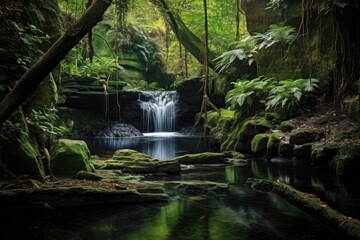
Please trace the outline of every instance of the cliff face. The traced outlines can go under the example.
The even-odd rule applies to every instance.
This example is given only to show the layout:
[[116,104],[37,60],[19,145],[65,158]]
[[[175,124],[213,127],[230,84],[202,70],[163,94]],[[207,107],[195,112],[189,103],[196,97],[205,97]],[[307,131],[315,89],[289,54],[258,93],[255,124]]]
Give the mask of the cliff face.
[[284,79],[293,78],[291,79],[312,77],[325,79],[329,77],[329,73],[334,65],[332,54],[332,42],[333,22],[330,15],[325,16],[319,15],[318,10],[315,6],[303,12],[301,1],[287,0],[283,2],[287,5],[284,8],[275,10],[269,9],[268,0],[243,0],[242,7],[246,14],[247,26],[249,34],[263,33],[269,30],[270,25],[288,25],[296,28],[296,32],[303,23],[302,17],[305,17],[308,21],[300,31],[297,40],[292,43],[291,47],[279,44],[277,44],[265,50],[260,50],[256,57],[256,61],[258,69],[258,75],[263,75],[272,76],[280,79]]
[[[1,61],[0,70],[0,101],[7,94],[25,72],[42,53],[47,50],[60,35],[59,9],[57,0],[42,1],[38,0],[27,1],[15,0],[5,0],[0,2],[0,18],[2,23],[0,27],[0,57]],[[39,179],[44,178],[45,176],[44,166],[41,160],[43,145],[47,140],[44,133],[36,124],[32,124],[34,120],[30,116],[33,110],[47,109],[54,108],[57,101],[57,90],[56,83],[58,74],[51,74],[42,83],[35,94],[14,114],[0,131],[0,173],[1,177],[12,177],[11,172],[17,175],[27,174]]]

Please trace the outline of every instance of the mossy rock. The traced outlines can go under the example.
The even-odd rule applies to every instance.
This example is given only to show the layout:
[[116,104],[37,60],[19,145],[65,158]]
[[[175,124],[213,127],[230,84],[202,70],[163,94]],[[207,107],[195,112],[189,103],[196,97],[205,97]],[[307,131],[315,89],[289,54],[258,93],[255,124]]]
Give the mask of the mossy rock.
[[222,144],[221,149],[223,151],[229,150],[233,150],[245,153],[251,153],[251,142],[255,135],[267,132],[268,130],[272,128],[272,124],[268,121],[263,118],[258,118],[260,119],[248,120],[242,124],[240,123],[235,126],[225,142]]
[[144,162],[152,162],[156,161],[156,160],[145,154],[132,149],[122,149],[115,151],[115,152],[112,157],[112,159],[122,161]]
[[284,156],[284,157],[288,156],[292,156],[293,155],[294,145],[288,142],[284,141],[280,141],[279,148],[278,150],[279,156]]
[[209,123],[212,127],[211,131],[210,129],[210,134],[212,142],[221,144],[224,140],[229,130],[233,124],[235,116],[234,111],[232,111],[224,109],[220,109],[220,115],[215,111],[209,111],[208,114],[208,119]]
[[279,123],[281,118],[282,117],[278,114],[280,113],[274,112],[266,112],[264,116],[265,119],[275,124]]
[[344,106],[347,116],[354,121],[359,121],[360,119],[360,112],[359,101],[358,97],[352,97],[354,98],[344,100]]
[[275,132],[270,135],[268,140],[267,147],[267,153],[269,157],[270,158],[274,157],[278,155],[279,146],[281,141],[281,139],[284,135],[284,133],[280,131],[279,132]]
[[255,135],[251,142],[251,150],[253,153],[257,153],[266,151],[267,149],[267,145],[270,135],[271,134],[259,134]]
[[187,182],[179,181],[174,181],[170,182],[164,183],[165,191],[171,195],[185,194],[194,195],[204,194],[208,195],[209,194],[219,194],[228,192],[228,185],[224,183],[213,182],[207,181],[190,181],[192,182],[186,181]]
[[336,172],[336,176],[345,183],[356,184],[354,183],[360,179],[360,146],[354,145],[348,145],[340,148],[339,150],[336,154],[332,159],[330,163],[330,165]]
[[290,143],[299,145],[302,144],[311,143],[320,140],[324,135],[324,131],[315,129],[295,129],[291,131],[290,138]]
[[277,128],[277,129],[282,131],[283,132],[289,132],[296,128],[296,125],[292,122],[294,121],[288,120],[286,121],[281,122]]
[[334,143],[319,143],[317,144],[313,144],[312,147],[311,151],[312,165],[317,166],[328,166],[331,159],[335,156],[338,151],[340,147],[338,144]]
[[89,159],[90,159],[90,152],[87,145],[84,141],[78,140],[60,139],[52,151],[52,155],[51,168],[55,176],[70,176],[74,175],[81,170],[89,172],[94,172],[95,170]]
[[311,149],[312,145],[308,143],[309,144],[298,145],[294,147],[293,153],[295,157],[299,160],[307,161],[311,162]]
[[71,177],[74,179],[82,180],[97,181],[101,181],[103,178],[100,176],[94,173],[89,172],[85,171],[81,170],[83,171],[80,171],[73,176]]
[[223,152],[226,158],[239,159],[245,159],[245,155],[239,152],[235,151],[225,151]]
[[201,153],[193,154],[188,154],[180,156],[173,158],[173,160],[178,162],[181,164],[208,164],[221,163],[225,163],[225,154],[221,153],[209,152],[205,152]]

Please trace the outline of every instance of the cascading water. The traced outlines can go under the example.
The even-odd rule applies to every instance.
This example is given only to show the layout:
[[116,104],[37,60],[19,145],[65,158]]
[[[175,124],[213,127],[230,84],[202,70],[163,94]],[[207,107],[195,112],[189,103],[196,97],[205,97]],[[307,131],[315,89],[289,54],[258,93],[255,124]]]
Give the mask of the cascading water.
[[176,91],[166,91],[162,92],[148,91],[144,91],[139,94],[139,99],[138,101],[143,112],[143,121],[144,127],[143,132],[174,132],[176,125],[176,108],[178,97]]

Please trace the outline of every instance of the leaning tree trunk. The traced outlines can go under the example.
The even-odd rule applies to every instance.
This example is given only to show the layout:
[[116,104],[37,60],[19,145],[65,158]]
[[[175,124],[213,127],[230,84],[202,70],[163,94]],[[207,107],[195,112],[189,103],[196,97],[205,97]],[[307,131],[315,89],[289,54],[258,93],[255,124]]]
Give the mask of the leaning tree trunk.
[[[205,56],[204,57],[203,45],[202,41],[192,32],[189,30],[179,15],[171,9],[165,0],[149,0],[157,6],[166,18],[170,26],[174,33],[177,37],[179,41],[185,48],[189,52],[201,63],[203,63]],[[209,55],[208,62],[209,67],[215,70],[215,65],[214,60],[216,56],[209,51]]]
[[66,56],[75,45],[101,20],[104,13],[113,0],[95,0],[91,6],[85,11],[77,21],[70,26],[70,27],[52,46],[22,77],[16,85],[0,104],[0,127],[2,127],[4,123],[15,110],[32,94],[33,94],[41,82]]

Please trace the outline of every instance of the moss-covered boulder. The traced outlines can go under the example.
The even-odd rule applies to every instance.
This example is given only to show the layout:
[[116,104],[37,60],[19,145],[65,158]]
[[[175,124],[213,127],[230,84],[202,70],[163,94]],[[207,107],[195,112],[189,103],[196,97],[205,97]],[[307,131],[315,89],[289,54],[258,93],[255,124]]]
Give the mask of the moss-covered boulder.
[[302,145],[298,145],[294,147],[293,153],[295,157],[299,160],[307,161],[311,162],[311,149],[312,145],[310,144],[304,144]]
[[267,145],[270,135],[265,133],[263,134],[259,134],[254,137],[251,142],[251,150],[253,153],[257,153],[266,151],[267,149]]
[[140,162],[138,161],[147,162],[152,162],[156,160],[154,159],[149,156],[145,154],[132,149],[121,149],[116,151],[115,152],[112,157],[112,159],[122,161],[133,161]]
[[273,132],[269,137],[267,145],[267,153],[269,158],[270,158],[274,157],[278,155],[279,146],[282,138],[283,138],[284,134],[283,132],[279,131],[275,132]]
[[330,165],[336,172],[336,176],[341,180],[346,183],[350,183],[353,184],[360,179],[360,146],[354,145],[345,145],[347,146],[342,146],[333,158],[330,163]]
[[335,155],[338,151],[340,147],[338,144],[329,142],[330,143],[321,143],[313,144],[311,149],[311,153],[312,165],[317,166],[329,166],[330,161]]
[[74,175],[80,171],[95,172],[94,168],[90,161],[90,152],[87,145],[84,141],[78,140],[60,139],[52,151],[52,155],[51,168],[55,176],[70,176]]
[[221,163],[225,163],[225,160],[226,158],[224,153],[206,152],[202,152],[204,153],[192,154],[187,154],[173,158],[173,160],[178,162],[181,164],[208,164]]
[[294,145],[290,143],[287,141],[280,141],[279,148],[278,147],[278,152],[280,156],[288,157],[293,155]]
[[295,129],[291,131],[290,138],[290,143],[299,145],[313,142],[320,140],[324,135],[324,131],[315,129]]
[[181,169],[180,168],[180,164],[175,160],[161,161],[154,159],[147,155],[138,151],[130,149],[122,149],[116,151],[113,155],[111,159],[103,160],[94,160],[92,161],[96,167],[96,169],[105,170],[120,170],[124,173],[141,174],[141,173],[158,174],[166,173],[167,174],[179,174]]
[[293,122],[292,120],[289,120],[281,122],[277,128],[277,129],[282,131],[283,132],[289,132],[296,128],[296,126]]
[[212,111],[208,112],[208,118],[209,124],[213,127],[210,131],[211,138],[213,142],[218,143],[222,143],[226,138],[227,134],[229,130],[233,124],[235,116],[234,111],[227,110],[223,109],[220,109],[220,116],[217,111]]

